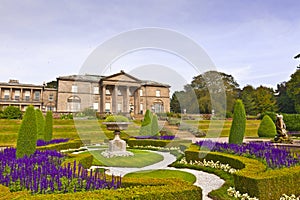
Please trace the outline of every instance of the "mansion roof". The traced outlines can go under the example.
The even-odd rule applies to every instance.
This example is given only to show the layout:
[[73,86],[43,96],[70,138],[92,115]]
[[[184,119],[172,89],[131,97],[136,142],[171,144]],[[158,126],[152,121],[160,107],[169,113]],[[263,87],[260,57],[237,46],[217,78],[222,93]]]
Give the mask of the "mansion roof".
[[155,81],[147,80],[141,80],[133,76],[126,73],[122,70],[121,71],[121,72],[111,75],[107,76],[95,75],[88,74],[82,75],[77,75],[61,76],[56,79],[61,80],[67,80],[74,81],[93,82],[100,82],[101,80],[105,80],[113,77],[117,77],[121,75],[125,75],[132,79],[134,81],[144,86],[151,86],[166,87],[170,88],[170,85],[161,83]]

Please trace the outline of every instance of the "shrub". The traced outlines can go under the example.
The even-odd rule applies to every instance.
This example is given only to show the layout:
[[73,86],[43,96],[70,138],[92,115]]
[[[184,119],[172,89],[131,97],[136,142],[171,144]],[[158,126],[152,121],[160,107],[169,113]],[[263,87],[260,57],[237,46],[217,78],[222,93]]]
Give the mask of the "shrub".
[[37,128],[37,139],[40,140],[44,140],[45,130],[44,132],[45,128],[45,120],[41,110],[37,109],[35,111],[36,116]]
[[244,107],[242,100],[237,100],[234,107],[234,113],[233,118],[232,125],[230,129],[229,139],[229,143],[240,144],[243,142],[244,134],[245,134],[246,122],[246,115]]
[[265,115],[261,122],[259,127],[258,130],[258,136],[261,137],[275,137],[276,133],[276,127],[274,123],[271,118],[267,115]]
[[144,119],[142,122],[142,124],[140,130],[140,135],[152,135],[152,120],[153,116],[151,112],[148,109],[145,114]]
[[29,106],[26,110],[18,134],[17,143],[17,147],[16,156],[19,158],[24,157],[25,155],[29,156],[33,154],[34,153],[36,149],[37,133],[37,128],[35,111],[33,106]]
[[283,114],[283,119],[286,125],[288,131],[300,131],[300,114]]
[[22,117],[22,113],[19,107],[13,106],[9,106],[5,108],[2,114],[2,118],[7,119],[21,119]]
[[152,134],[150,135],[155,135],[159,134],[159,132],[158,119],[156,115],[153,115],[152,119],[151,128],[151,132]]
[[45,121],[45,127],[44,132],[45,130],[44,140],[47,141],[51,141],[53,132],[53,120],[52,111],[47,111]]

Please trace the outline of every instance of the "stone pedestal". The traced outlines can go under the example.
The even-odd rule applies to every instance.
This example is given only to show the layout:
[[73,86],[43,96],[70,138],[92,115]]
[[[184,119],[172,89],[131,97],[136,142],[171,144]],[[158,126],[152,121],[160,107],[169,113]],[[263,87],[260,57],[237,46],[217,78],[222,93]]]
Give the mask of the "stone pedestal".
[[[123,124],[119,126],[115,124],[111,123],[110,124],[106,123],[108,129],[110,130],[114,129],[115,138],[113,140],[109,141],[109,149],[101,153],[104,157],[108,158],[122,156],[131,156],[135,155],[131,152],[126,151],[126,142],[120,138],[120,130],[123,130],[127,128],[125,128],[124,127],[124,123],[121,123]],[[129,125],[127,123],[127,125],[126,127]]]

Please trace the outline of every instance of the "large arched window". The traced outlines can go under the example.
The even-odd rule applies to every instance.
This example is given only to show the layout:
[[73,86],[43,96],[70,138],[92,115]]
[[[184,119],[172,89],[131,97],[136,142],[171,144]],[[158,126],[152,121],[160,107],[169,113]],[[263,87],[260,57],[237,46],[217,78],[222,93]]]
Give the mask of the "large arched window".
[[153,104],[152,109],[154,113],[163,113],[164,111],[164,106],[163,101],[162,101],[158,99],[154,101]]
[[72,96],[68,98],[67,101],[67,111],[70,112],[76,112],[80,111],[80,105],[81,101],[80,97],[76,96]]

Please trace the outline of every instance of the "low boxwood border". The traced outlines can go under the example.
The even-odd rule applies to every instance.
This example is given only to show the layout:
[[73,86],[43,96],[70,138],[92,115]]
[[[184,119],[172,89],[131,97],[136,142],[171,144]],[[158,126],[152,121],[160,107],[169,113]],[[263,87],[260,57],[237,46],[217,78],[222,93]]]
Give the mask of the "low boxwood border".
[[233,174],[235,188],[242,193],[247,193],[251,196],[254,196],[262,200],[278,199],[284,194],[292,194],[299,195],[300,175],[300,166],[295,166],[295,167],[279,169],[271,170],[267,170],[266,166],[261,162],[257,160],[244,157],[217,152],[201,152],[198,150],[191,148],[185,152],[186,158],[188,162],[191,160],[203,160],[203,159],[216,161],[220,161],[221,163],[228,164],[234,168],[239,169],[237,173]]
[[39,150],[55,150],[59,151],[69,149],[75,149],[79,148],[84,145],[83,144],[81,140],[79,139],[77,140],[71,140],[67,142],[55,144],[51,144],[44,146],[40,146],[35,149]]
[[34,195],[30,195],[30,193],[25,191],[23,192],[17,192],[11,193],[7,187],[0,185],[0,197],[4,197],[8,199],[14,198],[31,199],[37,200],[52,199],[111,199],[109,200],[118,199],[138,199],[151,200],[155,199],[160,200],[170,199],[191,200],[202,200],[202,189],[187,182],[177,179],[145,179],[127,178],[123,178],[122,188],[115,190],[100,190],[94,191],[82,192],[63,194],[54,194]]

